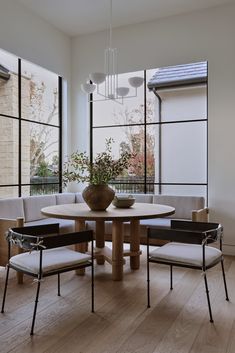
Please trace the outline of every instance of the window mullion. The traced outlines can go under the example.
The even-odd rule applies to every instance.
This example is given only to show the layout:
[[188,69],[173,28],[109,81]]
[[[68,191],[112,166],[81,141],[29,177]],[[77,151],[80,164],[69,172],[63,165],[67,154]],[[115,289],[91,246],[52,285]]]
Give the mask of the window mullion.
[[22,172],[21,163],[22,157],[21,159],[22,149],[22,145],[21,147],[22,139],[22,124],[21,117],[22,119],[22,114],[21,95],[22,97],[21,91],[22,87],[21,82],[21,60],[22,59],[18,58],[18,114],[19,118],[18,143],[18,182],[19,186],[18,191],[18,196],[21,197],[22,195],[22,190],[21,186],[22,180],[21,170]]

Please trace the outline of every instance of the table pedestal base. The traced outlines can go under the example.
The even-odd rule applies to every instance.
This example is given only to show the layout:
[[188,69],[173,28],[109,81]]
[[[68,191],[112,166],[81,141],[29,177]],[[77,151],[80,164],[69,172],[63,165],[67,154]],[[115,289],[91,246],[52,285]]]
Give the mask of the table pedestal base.
[[102,264],[106,261],[112,265],[112,280],[117,281],[122,280],[123,276],[123,266],[126,262],[123,256],[130,256],[130,265],[131,269],[139,269],[140,262],[139,257],[141,253],[139,246],[139,220],[132,220],[130,230],[130,250],[123,250],[123,221],[114,220],[112,224],[112,250],[108,247],[103,245],[105,244],[104,238],[105,232],[105,228],[104,221],[100,221],[96,221],[96,242],[95,257],[98,264]]
[[105,260],[103,251],[99,251],[99,249],[104,249],[105,245],[104,235],[105,233],[105,222],[102,220],[97,220],[96,223],[96,256],[95,254],[97,264],[100,265],[104,264]]
[[140,258],[138,255],[138,254],[140,247],[140,224],[139,220],[131,220],[130,225],[130,250],[133,255],[133,256],[130,257],[130,268],[134,270],[139,269],[140,265]]
[[[80,220],[75,220],[75,231],[84,231],[86,229],[85,222],[86,221]],[[79,252],[84,253],[87,251],[87,243],[78,243],[80,244],[75,244],[75,250]],[[75,274],[80,275],[84,275],[85,273],[85,269],[79,269],[74,271],[77,273]]]
[[123,276],[123,223],[119,221],[114,220],[112,226],[112,246],[113,244],[112,253],[112,277],[114,281],[122,280]]

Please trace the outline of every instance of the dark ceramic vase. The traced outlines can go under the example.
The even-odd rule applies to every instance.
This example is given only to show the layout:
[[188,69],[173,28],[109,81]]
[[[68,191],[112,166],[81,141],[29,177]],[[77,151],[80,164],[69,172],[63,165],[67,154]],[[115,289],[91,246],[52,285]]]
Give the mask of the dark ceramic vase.
[[104,211],[110,204],[114,198],[115,194],[115,193],[112,188],[111,188],[107,185],[89,185],[83,190],[82,195],[85,201],[91,210],[96,211]]

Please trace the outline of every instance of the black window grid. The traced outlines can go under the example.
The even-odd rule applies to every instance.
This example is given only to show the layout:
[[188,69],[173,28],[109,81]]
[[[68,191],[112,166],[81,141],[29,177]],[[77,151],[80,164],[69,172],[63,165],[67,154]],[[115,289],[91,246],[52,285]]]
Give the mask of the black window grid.
[[[123,124],[119,124],[103,125],[95,126],[93,123],[93,118],[94,112],[93,105],[96,102],[92,102],[92,93],[90,96],[90,155],[91,162],[93,159],[93,129],[110,128],[118,128],[128,126],[144,126],[144,144],[145,148],[144,169],[143,181],[137,182],[138,183],[132,182],[122,182],[120,183],[112,180],[109,184],[114,186],[122,184],[125,185],[139,185],[143,186],[143,194],[154,193],[149,191],[151,187],[158,186],[158,190],[160,195],[162,192],[162,186],[201,186],[206,188],[206,203],[208,207],[208,140],[208,79],[206,85],[206,117],[199,117],[196,119],[187,119],[181,120],[161,121],[161,111],[159,115],[160,118],[158,122],[147,122],[147,89],[146,74],[146,70],[144,70],[144,96],[143,100],[144,104],[144,119],[143,123]],[[197,123],[200,122],[206,122],[206,183],[170,183],[162,182],[161,171],[162,167],[161,138],[161,126],[169,124],[178,124]],[[146,147],[147,127],[150,126],[155,126],[159,126],[159,151],[158,178],[159,182],[153,182],[149,183],[147,173],[147,145]],[[161,110],[161,101],[160,99],[159,109]],[[208,75],[208,62],[207,64],[207,77]]]
[[[0,188],[13,187],[18,187],[18,196],[21,197],[22,195],[22,188],[26,186],[33,187],[40,186],[44,187],[49,186],[58,186],[58,190],[61,194],[62,190],[62,109],[62,77],[58,75],[58,125],[50,124],[33,120],[22,118],[22,100],[21,98],[22,94],[21,79],[22,75],[21,70],[21,60],[22,59],[18,58],[18,116],[3,114],[0,111],[0,116],[6,118],[18,120],[18,179],[18,183],[10,184],[0,184]],[[29,122],[35,124],[47,126],[57,128],[59,133],[58,135],[59,137],[58,143],[59,157],[58,182],[54,182],[50,183],[51,182],[41,183],[22,183],[22,122]]]

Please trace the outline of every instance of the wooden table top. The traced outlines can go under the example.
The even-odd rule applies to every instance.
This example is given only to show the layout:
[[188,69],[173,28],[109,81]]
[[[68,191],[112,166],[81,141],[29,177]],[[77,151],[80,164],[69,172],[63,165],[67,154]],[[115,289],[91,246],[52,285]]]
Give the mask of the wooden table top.
[[67,204],[51,206],[46,207],[41,210],[42,214],[49,217],[65,219],[78,220],[118,220],[127,221],[131,219],[145,219],[158,218],[168,216],[174,214],[175,208],[169,206],[157,204],[135,203],[132,207],[128,208],[117,208],[111,205],[104,211],[91,211],[85,203],[76,203],[74,204]]

